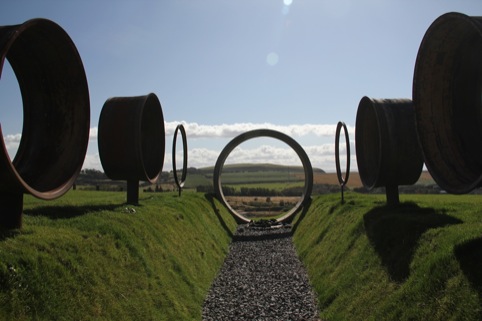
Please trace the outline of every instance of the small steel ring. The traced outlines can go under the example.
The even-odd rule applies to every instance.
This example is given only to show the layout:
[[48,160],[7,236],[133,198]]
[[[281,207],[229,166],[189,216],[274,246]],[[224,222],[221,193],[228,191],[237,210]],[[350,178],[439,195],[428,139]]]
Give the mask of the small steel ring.
[[[184,127],[181,123],[176,127],[173,138],[172,154],[172,158],[174,179],[176,184],[181,191],[185,183],[187,172],[188,155],[187,140],[186,132]],[[176,161],[176,145],[178,132],[180,130],[183,144],[183,166],[182,173],[180,182],[177,174]]]
[[[341,186],[345,186],[348,182],[350,171],[350,146],[348,132],[345,123],[340,121],[337,125],[335,139],[335,152],[336,168],[338,180]],[[342,127],[344,130],[345,140],[347,153],[346,168],[346,173],[343,179],[340,167],[339,146],[339,141],[341,129]]]

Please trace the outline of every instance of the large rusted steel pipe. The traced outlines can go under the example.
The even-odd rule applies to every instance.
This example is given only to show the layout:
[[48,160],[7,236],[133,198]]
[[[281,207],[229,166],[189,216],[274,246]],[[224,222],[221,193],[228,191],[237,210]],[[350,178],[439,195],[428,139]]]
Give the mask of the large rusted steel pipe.
[[18,150],[12,162],[9,156],[3,138],[0,154],[0,202],[1,208],[0,225],[5,228],[20,228],[23,205],[23,193],[29,193],[38,198],[47,200],[59,197],[69,190],[80,172],[88,145],[90,124],[90,106],[87,80],[80,56],[72,40],[60,26],[50,20],[42,19],[34,19],[18,25],[0,27],[0,75],[6,58],[15,74],[19,84],[23,102],[23,124],[22,135]]
[[360,101],[357,112],[355,133],[357,164],[360,177],[364,186],[370,190],[377,187],[386,187],[387,204],[394,205],[399,203],[398,186],[415,184],[420,176],[423,165],[423,160],[417,138],[412,100],[406,99],[375,99],[364,97]]
[[469,192],[475,188],[482,186],[482,21],[482,17],[470,17],[460,13],[447,13],[436,19],[427,30],[420,45],[415,66],[413,85],[413,97],[419,138],[427,168],[439,186],[450,193],[461,194]]
[[116,97],[108,99],[103,106],[99,120],[98,131],[98,142],[99,154],[105,174],[113,180],[127,180],[127,204],[138,204],[138,195],[139,181],[148,181],[153,184],[158,178],[164,162],[165,140],[165,131],[163,115],[161,105],[156,95],[152,93],[144,96],[126,97]]

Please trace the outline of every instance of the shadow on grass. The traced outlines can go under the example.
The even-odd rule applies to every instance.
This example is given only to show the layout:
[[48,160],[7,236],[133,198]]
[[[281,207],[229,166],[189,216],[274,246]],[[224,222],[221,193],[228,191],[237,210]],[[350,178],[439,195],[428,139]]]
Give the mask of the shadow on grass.
[[206,193],[205,196],[206,199],[210,202],[211,206],[221,225],[226,232],[229,237],[232,238],[233,236],[233,234],[222,217],[219,212],[219,210],[216,206],[214,200],[214,195],[210,193]]
[[36,207],[32,209],[26,209],[22,212],[26,215],[31,216],[41,216],[46,217],[52,219],[66,219],[81,216],[88,213],[102,211],[111,211],[127,204],[119,204],[117,205],[89,205],[79,206],[75,205],[57,206],[44,206]]
[[455,248],[454,252],[457,259],[459,263],[461,269],[466,276],[469,281],[474,289],[478,292],[481,303],[482,305],[482,237],[478,238],[459,245]]
[[421,208],[413,203],[403,203],[395,207],[386,206],[375,208],[364,215],[364,222],[366,233],[371,243],[378,254],[392,279],[397,282],[403,282],[409,277],[409,267],[418,241],[423,233],[432,228],[436,228],[454,224],[462,223],[462,221],[430,208]]
[[7,240],[7,239],[16,237],[16,236],[21,234],[20,230],[12,230],[0,228],[0,242],[3,241]]
[[294,235],[300,223],[302,222],[311,206],[312,202],[312,198],[310,196],[306,201],[304,205],[301,210],[301,212],[297,214],[292,216],[291,220],[288,222],[290,223],[295,219],[296,215],[299,215],[299,217],[296,222],[296,223],[292,225],[292,234]]

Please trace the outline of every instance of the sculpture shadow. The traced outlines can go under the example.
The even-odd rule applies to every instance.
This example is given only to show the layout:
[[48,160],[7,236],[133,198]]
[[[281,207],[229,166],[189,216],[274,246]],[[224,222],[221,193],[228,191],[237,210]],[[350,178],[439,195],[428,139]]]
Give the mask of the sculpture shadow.
[[[302,208],[302,209],[297,215],[299,215],[299,217],[295,223],[293,224],[292,225],[292,235],[294,235],[300,223],[302,222],[306,215],[312,203],[312,198],[310,197],[306,199],[305,203]],[[292,223],[292,222],[296,216],[296,215],[293,215],[291,219],[288,223]]]
[[42,206],[24,210],[23,213],[29,216],[41,216],[46,217],[52,219],[67,219],[76,217],[84,215],[88,213],[102,211],[111,211],[122,206],[127,204],[113,204],[109,205],[88,205],[80,206],[76,205],[54,206]]
[[4,241],[11,238],[15,238],[16,236],[21,234],[20,230],[16,229],[16,230],[0,228],[0,242]]
[[469,281],[472,287],[477,291],[479,295],[479,299],[482,306],[482,237],[477,238],[456,246],[454,250],[455,255],[459,263],[461,269]]
[[215,197],[214,194],[209,193],[205,193],[205,197],[211,205],[212,208],[214,213],[218,219],[221,225],[226,232],[229,237],[232,238],[233,236],[233,234],[222,217],[219,212],[219,210],[216,206],[214,200]]
[[430,229],[449,225],[462,223],[462,221],[447,215],[442,211],[437,211],[431,208],[421,208],[413,203],[402,203],[397,206],[385,206],[375,208],[368,212],[364,216],[364,224],[367,236],[369,240],[381,259],[383,265],[386,267],[391,279],[397,282],[404,282],[409,276],[409,267],[419,239],[423,233]]

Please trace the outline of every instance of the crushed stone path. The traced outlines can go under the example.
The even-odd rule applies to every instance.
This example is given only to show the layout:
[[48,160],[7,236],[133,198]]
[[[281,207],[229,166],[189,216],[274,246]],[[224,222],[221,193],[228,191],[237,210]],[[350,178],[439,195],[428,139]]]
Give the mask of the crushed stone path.
[[287,225],[272,225],[245,224],[239,225],[232,241],[229,252],[217,277],[214,281],[204,303],[202,317],[203,321],[244,320],[300,320],[313,321],[318,320],[319,311],[317,306],[315,294],[309,282],[306,271],[298,257],[292,241],[291,227]]

